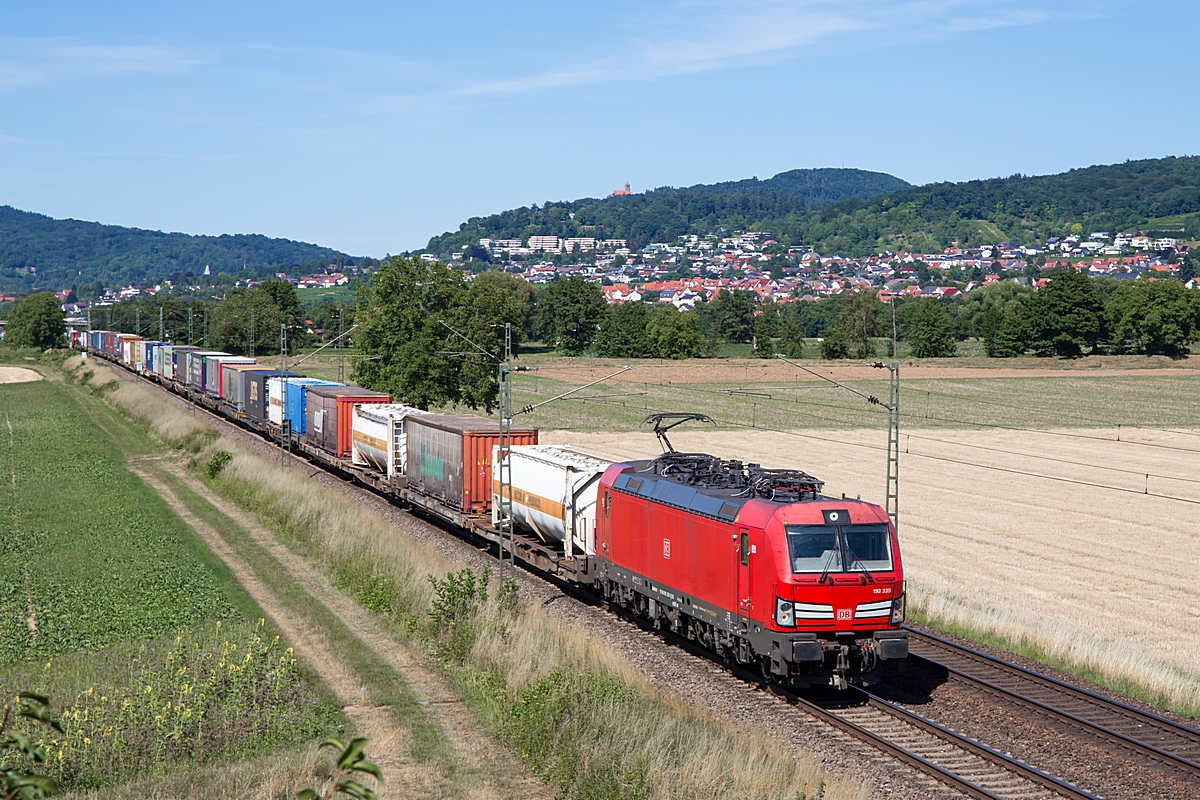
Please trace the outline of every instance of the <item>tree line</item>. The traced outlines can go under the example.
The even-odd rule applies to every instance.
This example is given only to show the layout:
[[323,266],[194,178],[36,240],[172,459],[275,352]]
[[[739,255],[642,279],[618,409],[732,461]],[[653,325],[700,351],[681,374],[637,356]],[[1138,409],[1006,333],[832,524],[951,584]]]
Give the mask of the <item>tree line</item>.
[[[492,271],[471,277],[448,265],[392,256],[359,288],[356,306],[324,309],[328,316],[336,311],[345,330],[357,323],[351,342],[358,356],[352,378],[367,387],[391,392],[397,399],[422,407],[453,404],[492,410],[497,402],[496,363],[503,358],[505,324],[509,327],[514,356],[525,342],[536,340],[566,356],[590,354],[621,359],[715,357],[730,351],[769,359],[780,353],[790,358],[867,358],[891,355],[891,339],[905,343],[907,355],[916,358],[954,357],[960,341],[979,338],[990,357],[1011,357],[1025,354],[1071,357],[1092,353],[1184,354],[1200,336],[1200,295],[1176,279],[1115,281],[1065,269],[1052,274],[1039,291],[1007,280],[949,301],[919,298],[881,302],[873,290],[824,299],[762,305],[752,293],[724,290],[689,313],[664,303],[642,301],[608,306],[600,285],[575,276],[535,288],[518,275]],[[288,351],[317,344],[305,321],[314,317],[313,309],[304,310],[290,282],[271,280],[250,289],[236,289],[219,302],[192,302],[161,295],[92,310],[93,328],[123,331],[245,355],[266,356],[279,353],[281,325],[287,330]],[[9,315],[6,341],[11,345],[45,347],[62,344],[62,313],[53,294],[39,293],[19,301]]]

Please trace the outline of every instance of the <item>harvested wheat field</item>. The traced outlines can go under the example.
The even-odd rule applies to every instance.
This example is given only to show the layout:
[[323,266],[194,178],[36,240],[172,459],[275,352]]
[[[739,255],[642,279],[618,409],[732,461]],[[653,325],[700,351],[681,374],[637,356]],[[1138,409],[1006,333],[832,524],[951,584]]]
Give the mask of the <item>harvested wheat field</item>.
[[[921,430],[901,435],[900,532],[911,602],[934,622],[967,628],[1024,646],[1180,709],[1200,709],[1200,606],[1190,598],[1200,554],[1200,458],[1200,433],[1124,428],[1118,442],[1116,429],[1074,429],[1037,432],[994,430]],[[705,451],[772,466],[801,468],[827,481],[825,492],[883,503],[885,435],[882,431],[679,431],[671,433],[676,449]],[[541,438],[614,459],[653,456],[660,450],[650,432],[613,434],[552,431]]]

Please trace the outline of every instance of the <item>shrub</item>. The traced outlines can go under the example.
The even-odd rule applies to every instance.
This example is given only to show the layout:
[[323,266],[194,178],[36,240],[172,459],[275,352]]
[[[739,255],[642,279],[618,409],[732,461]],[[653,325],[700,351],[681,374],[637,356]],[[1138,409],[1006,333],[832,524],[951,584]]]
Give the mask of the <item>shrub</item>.
[[211,455],[204,468],[206,476],[211,480],[216,479],[233,459],[233,455],[229,452],[225,450],[218,450]]

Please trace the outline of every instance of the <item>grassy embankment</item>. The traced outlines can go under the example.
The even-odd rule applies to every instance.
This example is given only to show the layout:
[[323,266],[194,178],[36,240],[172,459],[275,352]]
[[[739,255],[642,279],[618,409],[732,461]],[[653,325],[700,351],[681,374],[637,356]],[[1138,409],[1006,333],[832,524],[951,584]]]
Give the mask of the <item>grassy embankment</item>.
[[[472,576],[341,495],[309,482],[299,469],[286,470],[245,450],[233,441],[222,440],[208,446],[194,462],[202,466],[218,449],[233,453],[235,458],[209,485],[268,522],[283,541],[318,565],[340,589],[393,625],[394,633],[426,653],[430,664],[446,675],[493,735],[514,750],[564,797],[859,797],[859,787],[830,779],[814,760],[793,757],[760,735],[735,729],[648,684],[632,667],[602,644],[542,613],[539,607],[518,606],[502,599],[497,591],[472,591]],[[154,430],[164,430],[191,416],[165,402],[146,387],[130,383],[111,395],[112,402]]]
[[[161,453],[162,449],[94,396],[54,379],[0,386],[0,449],[6,474],[0,542],[0,688],[7,696],[22,688],[48,694],[61,715],[64,733],[47,736],[48,771],[67,787],[95,787],[176,771],[182,763],[205,765],[311,740],[339,729],[335,710],[261,621],[261,613],[224,568],[152,491],[126,469],[125,459]],[[284,756],[292,773],[311,768],[312,756]],[[270,774],[279,764],[263,762],[254,768]]]

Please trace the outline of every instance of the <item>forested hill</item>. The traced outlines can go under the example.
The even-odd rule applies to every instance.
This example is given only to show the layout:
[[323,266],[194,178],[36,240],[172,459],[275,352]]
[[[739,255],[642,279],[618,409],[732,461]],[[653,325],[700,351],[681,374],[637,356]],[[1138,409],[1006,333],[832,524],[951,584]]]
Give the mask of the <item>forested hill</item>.
[[[823,254],[863,255],[890,250],[937,252],[948,246],[965,246],[1017,239],[1025,243],[1054,235],[1100,231],[1155,231],[1191,239],[1200,238],[1200,157],[1168,158],[1087,167],[1049,176],[1026,176],[912,186],[886,175],[855,170],[795,170],[764,181],[751,180],[677,189],[661,189],[631,196],[581,200],[517,209],[466,222],[457,232],[431,238],[427,251],[445,255],[486,236],[522,239],[534,234],[627,239],[632,248],[654,241],[672,242],[678,235],[750,228],[769,231],[784,243],[811,246]],[[849,198],[822,205],[812,200],[838,197]]]
[[656,190],[649,194],[707,193],[730,194],[779,194],[803,199],[807,207],[816,207],[854,198],[865,199],[897,191],[911,186],[906,181],[885,173],[843,168],[820,168],[816,169],[798,169],[780,173],[769,179],[760,181],[756,178],[676,189],[669,187]]
[[67,219],[61,220],[0,205],[0,291],[23,291],[66,288],[84,282],[101,281],[105,286],[154,283],[178,273],[202,274],[207,264],[213,273],[238,271],[245,266],[252,271],[266,267],[296,265],[318,260],[348,259],[345,254],[316,245],[258,235],[195,236],[181,233],[168,233]]
[[1101,231],[1156,231],[1191,239],[1200,237],[1200,157],[1168,158],[1089,167],[1047,176],[1017,176],[960,183],[940,183],[908,188],[868,200],[851,200],[763,222],[772,233],[812,246],[824,253],[868,254],[885,250],[936,251],[951,245],[965,246],[1016,238],[1024,242],[1059,234]]
[[456,231],[433,237],[425,250],[444,256],[476,244],[480,238],[524,239],[532,235],[555,235],[565,238],[573,237],[622,238],[639,247],[652,241],[673,241],[678,235],[744,228],[802,213],[805,209],[852,198],[869,198],[909,186],[905,181],[890,175],[854,169],[798,169],[779,174],[767,180],[751,179],[682,188],[666,187],[628,196],[556,202],[519,208],[480,218],[471,218]]

